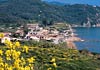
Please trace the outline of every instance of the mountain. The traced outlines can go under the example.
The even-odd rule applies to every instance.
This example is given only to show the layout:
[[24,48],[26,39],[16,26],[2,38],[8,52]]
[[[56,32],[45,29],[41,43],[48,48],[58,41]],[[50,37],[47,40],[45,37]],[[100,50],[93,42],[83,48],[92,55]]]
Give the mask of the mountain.
[[91,23],[92,24],[100,23],[100,7],[95,6],[97,7],[95,7],[90,5],[77,4],[71,5],[65,5],[61,6],[52,4],[49,4],[43,1],[39,0],[8,0],[8,1],[0,3],[0,24],[11,23],[17,23],[21,24],[23,23],[27,23],[34,20],[37,21],[41,21],[45,20],[49,21],[52,20],[56,22],[67,22],[73,24],[80,24],[87,23],[88,21],[88,19]]
[[62,6],[66,5],[66,3],[63,3],[55,1],[51,2],[46,1],[44,2],[48,2],[46,3],[53,5],[51,4]]

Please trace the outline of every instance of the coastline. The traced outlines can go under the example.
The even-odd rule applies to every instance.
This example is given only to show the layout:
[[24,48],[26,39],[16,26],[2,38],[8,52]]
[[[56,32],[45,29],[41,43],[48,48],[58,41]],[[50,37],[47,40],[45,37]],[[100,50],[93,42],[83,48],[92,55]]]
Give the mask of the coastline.
[[73,49],[77,49],[77,47],[75,43],[73,42],[85,41],[78,37],[73,36],[75,37],[69,37],[66,41],[68,48]]
[[76,36],[78,35],[74,33],[76,30],[75,31],[71,25],[69,25],[69,29],[71,32],[71,36],[70,37],[66,39],[66,41],[68,48],[73,49],[77,49],[77,47],[75,43],[73,42],[76,42],[85,41],[79,37]]

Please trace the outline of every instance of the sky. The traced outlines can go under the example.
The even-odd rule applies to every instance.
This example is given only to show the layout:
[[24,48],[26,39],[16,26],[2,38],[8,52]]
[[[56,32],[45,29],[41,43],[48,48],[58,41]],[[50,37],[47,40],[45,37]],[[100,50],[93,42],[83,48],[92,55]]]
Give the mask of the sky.
[[51,1],[49,2],[55,1],[64,3],[71,4],[84,4],[95,5],[100,6],[100,0],[43,0],[46,1]]

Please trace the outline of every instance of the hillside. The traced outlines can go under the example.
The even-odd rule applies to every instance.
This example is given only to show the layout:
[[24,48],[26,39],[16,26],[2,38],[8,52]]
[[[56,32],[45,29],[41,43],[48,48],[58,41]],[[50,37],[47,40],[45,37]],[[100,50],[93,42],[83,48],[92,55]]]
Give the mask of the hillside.
[[17,41],[15,42],[6,41],[4,46],[1,46],[0,44],[0,70],[100,70],[100,54],[91,53],[85,50],[81,51],[80,51],[73,49],[68,49],[67,46],[62,45],[64,44],[52,44],[44,41],[38,42],[34,41],[30,40],[32,41],[25,41],[21,43]]
[[9,23],[20,23],[18,24],[26,23],[33,20],[40,21],[45,19],[49,21],[52,20],[56,22],[67,22],[73,24],[80,24],[87,23],[88,20],[88,18],[92,25],[93,24],[100,23],[100,7],[95,7],[88,5],[74,4],[76,5],[66,5],[62,6],[51,4],[49,4],[45,2],[43,2],[39,0],[9,0],[7,1],[1,2],[0,5],[0,24]]

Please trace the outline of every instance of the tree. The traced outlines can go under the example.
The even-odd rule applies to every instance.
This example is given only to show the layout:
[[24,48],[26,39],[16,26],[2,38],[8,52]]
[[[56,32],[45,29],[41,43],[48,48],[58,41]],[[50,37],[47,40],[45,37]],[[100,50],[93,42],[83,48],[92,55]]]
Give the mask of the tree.
[[48,24],[49,26],[54,24],[54,21],[52,20],[50,20]]
[[48,25],[48,21],[45,19],[43,20],[42,21],[42,26],[45,27]]

